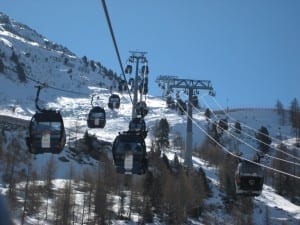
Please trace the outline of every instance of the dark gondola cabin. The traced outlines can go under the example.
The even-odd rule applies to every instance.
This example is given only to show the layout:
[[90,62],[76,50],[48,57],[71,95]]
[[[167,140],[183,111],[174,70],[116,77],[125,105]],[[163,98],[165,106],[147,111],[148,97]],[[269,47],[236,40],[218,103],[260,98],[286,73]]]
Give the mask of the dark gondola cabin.
[[132,72],[132,65],[127,65],[125,69],[125,73],[127,74],[131,74]]
[[173,96],[167,96],[166,101],[167,107],[172,109],[176,109],[176,105],[175,100],[171,97]]
[[218,133],[219,134],[223,134],[223,132],[228,130],[229,126],[228,124],[228,120],[225,118],[221,118],[223,119],[220,119],[216,125],[216,130]]
[[193,95],[192,98],[192,103],[193,107],[198,108],[199,108],[199,103],[198,96],[197,95]]
[[148,93],[148,78],[146,77],[142,79],[139,86],[139,90],[140,94],[145,95],[149,94]]
[[121,80],[119,82],[118,89],[121,93],[122,92],[127,90],[127,84],[126,80]]
[[133,86],[134,86],[134,78],[130,78],[128,81],[128,85]]
[[135,117],[137,118],[134,118],[130,121],[129,126],[129,131],[133,131],[140,132],[144,139],[145,138],[147,137],[147,131],[146,124],[144,119],[140,117]]
[[63,149],[65,145],[66,141],[66,135],[63,121],[62,117],[60,113],[54,110],[44,110],[35,113],[30,122],[29,127],[29,137],[26,138],[26,142],[30,153],[36,154],[45,153],[50,153],[59,154]]
[[147,65],[143,65],[141,71],[143,75],[148,75],[149,73],[149,67]]
[[177,111],[178,111],[180,115],[184,115],[187,110],[186,101],[185,103],[182,99],[178,98],[176,104]]
[[91,128],[104,128],[106,123],[106,115],[105,111],[102,107],[96,106],[90,110],[90,111],[88,115],[87,122],[88,127]]
[[149,110],[148,109],[147,105],[145,101],[141,101],[137,103],[136,106],[136,115],[138,116],[145,117],[148,113]]
[[115,94],[113,94],[109,97],[108,106],[110,109],[119,109],[120,105],[120,99],[119,95]]
[[113,158],[116,169],[117,172],[123,174],[136,174],[140,175],[146,173],[148,166],[146,147],[144,139],[139,132],[131,131],[125,131],[127,132],[120,133],[115,139],[113,143],[112,150]]
[[236,193],[237,195],[252,196],[257,196],[261,194],[263,186],[264,180],[264,171],[262,167],[253,163],[246,161],[241,161],[238,165],[237,169],[235,173],[235,179]]

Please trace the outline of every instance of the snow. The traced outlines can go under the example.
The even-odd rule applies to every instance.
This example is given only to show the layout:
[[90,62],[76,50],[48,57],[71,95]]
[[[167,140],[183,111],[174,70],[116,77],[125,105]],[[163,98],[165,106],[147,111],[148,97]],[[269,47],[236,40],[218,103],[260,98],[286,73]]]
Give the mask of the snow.
[[297,206],[281,196],[275,194],[275,190],[270,187],[264,184],[264,188],[261,196],[257,197],[256,200],[258,202],[264,202],[267,207],[271,208],[275,208],[273,209],[277,212],[273,215],[271,216],[275,219],[276,218],[281,219],[285,218],[284,211],[289,213],[290,217],[294,217],[296,219],[300,221],[300,215],[299,206]]
[[12,43],[5,38],[0,38],[0,41],[4,43],[3,44],[9,47],[10,49],[12,47]]

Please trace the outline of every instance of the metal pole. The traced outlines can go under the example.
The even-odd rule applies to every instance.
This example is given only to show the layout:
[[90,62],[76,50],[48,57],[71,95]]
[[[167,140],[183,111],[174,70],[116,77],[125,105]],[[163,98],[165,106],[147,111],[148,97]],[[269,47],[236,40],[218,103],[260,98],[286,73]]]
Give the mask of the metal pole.
[[136,116],[136,107],[138,95],[138,75],[139,61],[139,57],[136,57],[132,56],[136,59],[136,71],[134,83],[134,96],[133,101],[132,114],[132,118],[135,118]]
[[188,100],[187,109],[188,116],[187,118],[186,137],[186,141],[185,158],[185,162],[184,160],[185,165],[189,168],[192,168],[192,144],[193,140],[192,133],[192,106],[191,101],[192,103],[193,89],[191,88],[190,87],[188,91],[189,96]]

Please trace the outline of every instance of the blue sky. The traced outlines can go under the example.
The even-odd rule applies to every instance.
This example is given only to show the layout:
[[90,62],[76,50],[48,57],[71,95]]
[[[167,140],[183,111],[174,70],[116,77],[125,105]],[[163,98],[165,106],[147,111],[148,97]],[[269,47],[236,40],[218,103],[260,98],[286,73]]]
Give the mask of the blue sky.
[[[157,95],[161,93],[154,81],[158,75],[175,75],[181,78],[211,80],[217,94],[216,99],[222,106],[237,107],[273,107],[278,99],[287,107],[295,96],[300,102],[300,0],[190,0],[186,1],[180,0],[107,0],[107,4],[122,60],[124,64],[129,56],[129,51],[134,50],[146,51],[150,70],[150,94]],[[80,57],[85,56],[101,63],[117,72],[121,73],[100,0],[54,0],[50,1],[32,0],[1,0],[1,11],[5,13],[12,18],[29,26],[49,39],[65,46]]]

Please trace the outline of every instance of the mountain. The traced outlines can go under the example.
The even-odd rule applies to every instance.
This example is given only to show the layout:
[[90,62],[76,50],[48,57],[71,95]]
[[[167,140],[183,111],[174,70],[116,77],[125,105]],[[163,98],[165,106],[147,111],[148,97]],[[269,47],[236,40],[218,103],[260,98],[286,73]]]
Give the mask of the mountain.
[[[28,188],[33,188],[31,194],[37,193],[46,181],[44,170],[54,163],[55,171],[52,178],[54,197],[39,197],[44,201],[32,201],[26,208],[32,208],[33,214],[26,210],[25,224],[55,224],[55,216],[63,216],[56,207],[64,195],[62,190],[71,190],[74,204],[69,216],[79,219],[74,224],[88,224],[88,220],[95,215],[96,207],[88,206],[89,197],[93,194],[99,197],[107,186],[119,184],[118,191],[110,191],[108,195],[111,201],[113,212],[120,211],[121,202],[125,205],[122,216],[132,208],[131,224],[137,224],[142,213],[141,193],[134,191],[137,187],[128,188],[124,177],[117,177],[99,187],[93,183],[94,186],[85,186],[89,176],[96,177],[98,170],[112,166],[112,161],[98,161],[89,155],[73,150],[84,148],[83,142],[86,131],[99,142],[98,147],[105,145],[104,153],[111,159],[110,145],[119,132],[127,130],[131,115],[131,103],[128,94],[117,92],[117,85],[120,79],[114,72],[99,63],[85,57],[80,58],[65,47],[52,42],[28,27],[13,20],[1,12],[0,17],[0,111],[1,132],[0,141],[1,181],[0,191],[10,198],[10,190],[14,190],[17,201],[12,207],[16,224],[21,224],[25,197],[21,190],[26,189],[26,178],[30,177],[34,181]],[[300,224],[300,206],[277,194],[271,183],[277,181],[269,175],[275,171],[268,173],[262,194],[254,198],[241,198],[237,200],[228,198],[220,179],[222,170],[207,159],[203,160],[199,156],[207,138],[206,129],[211,125],[204,115],[204,109],[194,109],[193,122],[193,146],[196,150],[193,159],[194,168],[202,168],[206,175],[211,194],[204,199],[202,215],[188,221],[192,224],[245,224],[247,218],[247,224]],[[291,150],[295,141],[290,124],[280,125],[278,116],[274,110],[266,109],[241,109],[227,112],[214,113],[212,119],[227,118],[231,128],[237,120],[242,124],[242,134],[235,134],[232,128],[221,137],[222,144],[232,152],[239,150],[248,160],[254,155],[257,144],[255,134],[261,126],[267,127],[272,138],[279,135]],[[28,122],[35,112],[36,85],[46,85],[41,91],[39,104],[45,107],[60,110],[67,130],[67,144],[62,153],[58,155],[44,154],[34,156],[28,153],[25,142]],[[186,117],[167,107],[163,99],[147,96],[147,104],[150,110],[145,119],[149,132],[145,142],[149,153],[154,139],[154,129],[160,119],[166,118],[170,126],[170,148],[165,148],[164,153],[171,162],[176,154],[181,162],[184,154],[181,145],[185,142]],[[91,95],[97,96],[94,103],[105,108],[107,115],[107,121],[104,129],[87,129],[86,117],[91,107]],[[119,110],[113,111],[108,109],[107,104],[111,91],[121,95],[121,106]],[[173,208],[164,208],[163,215],[157,215],[152,224],[169,224],[164,219]],[[264,165],[271,167],[273,158],[267,157],[261,160]],[[126,224],[119,218],[113,217],[112,224]],[[242,210],[249,201],[251,206],[250,213]],[[133,182],[141,182],[144,177],[133,176]],[[171,182],[168,193],[179,185]],[[138,202],[140,207],[131,205],[131,198]],[[173,179],[163,177],[162,184]],[[16,188],[8,181],[17,180]],[[271,150],[268,155],[275,156],[276,150]],[[95,193],[90,190],[87,188],[97,186]],[[276,145],[280,142],[274,139],[272,144]],[[228,158],[228,164],[236,159]],[[174,144],[179,139],[182,144]],[[158,189],[157,196],[163,191]],[[222,148],[216,150],[222,153]],[[232,179],[234,174],[227,179]],[[20,163],[14,164],[14,160]],[[131,193],[138,195],[133,197]]]
[[[67,48],[50,41],[27,26],[9,19],[10,18],[2,13],[0,15],[0,30],[1,28],[0,42],[1,50],[0,48],[1,59],[0,63],[1,79],[10,79],[9,85],[18,85],[18,88],[2,88],[1,93],[2,100],[9,96],[15,102],[5,102],[8,104],[18,104],[19,100],[19,96],[23,96],[26,91],[31,90],[26,102],[23,102],[25,106],[31,105],[30,101],[35,96],[34,85],[45,84],[65,91],[65,96],[72,93],[76,88],[76,92],[86,96],[90,94],[89,86],[95,86],[116,89],[116,85],[120,79],[113,71],[103,66],[98,62],[89,59],[85,56],[79,58]],[[48,99],[54,98],[57,93],[53,93]],[[67,92],[71,89],[71,93]]]

